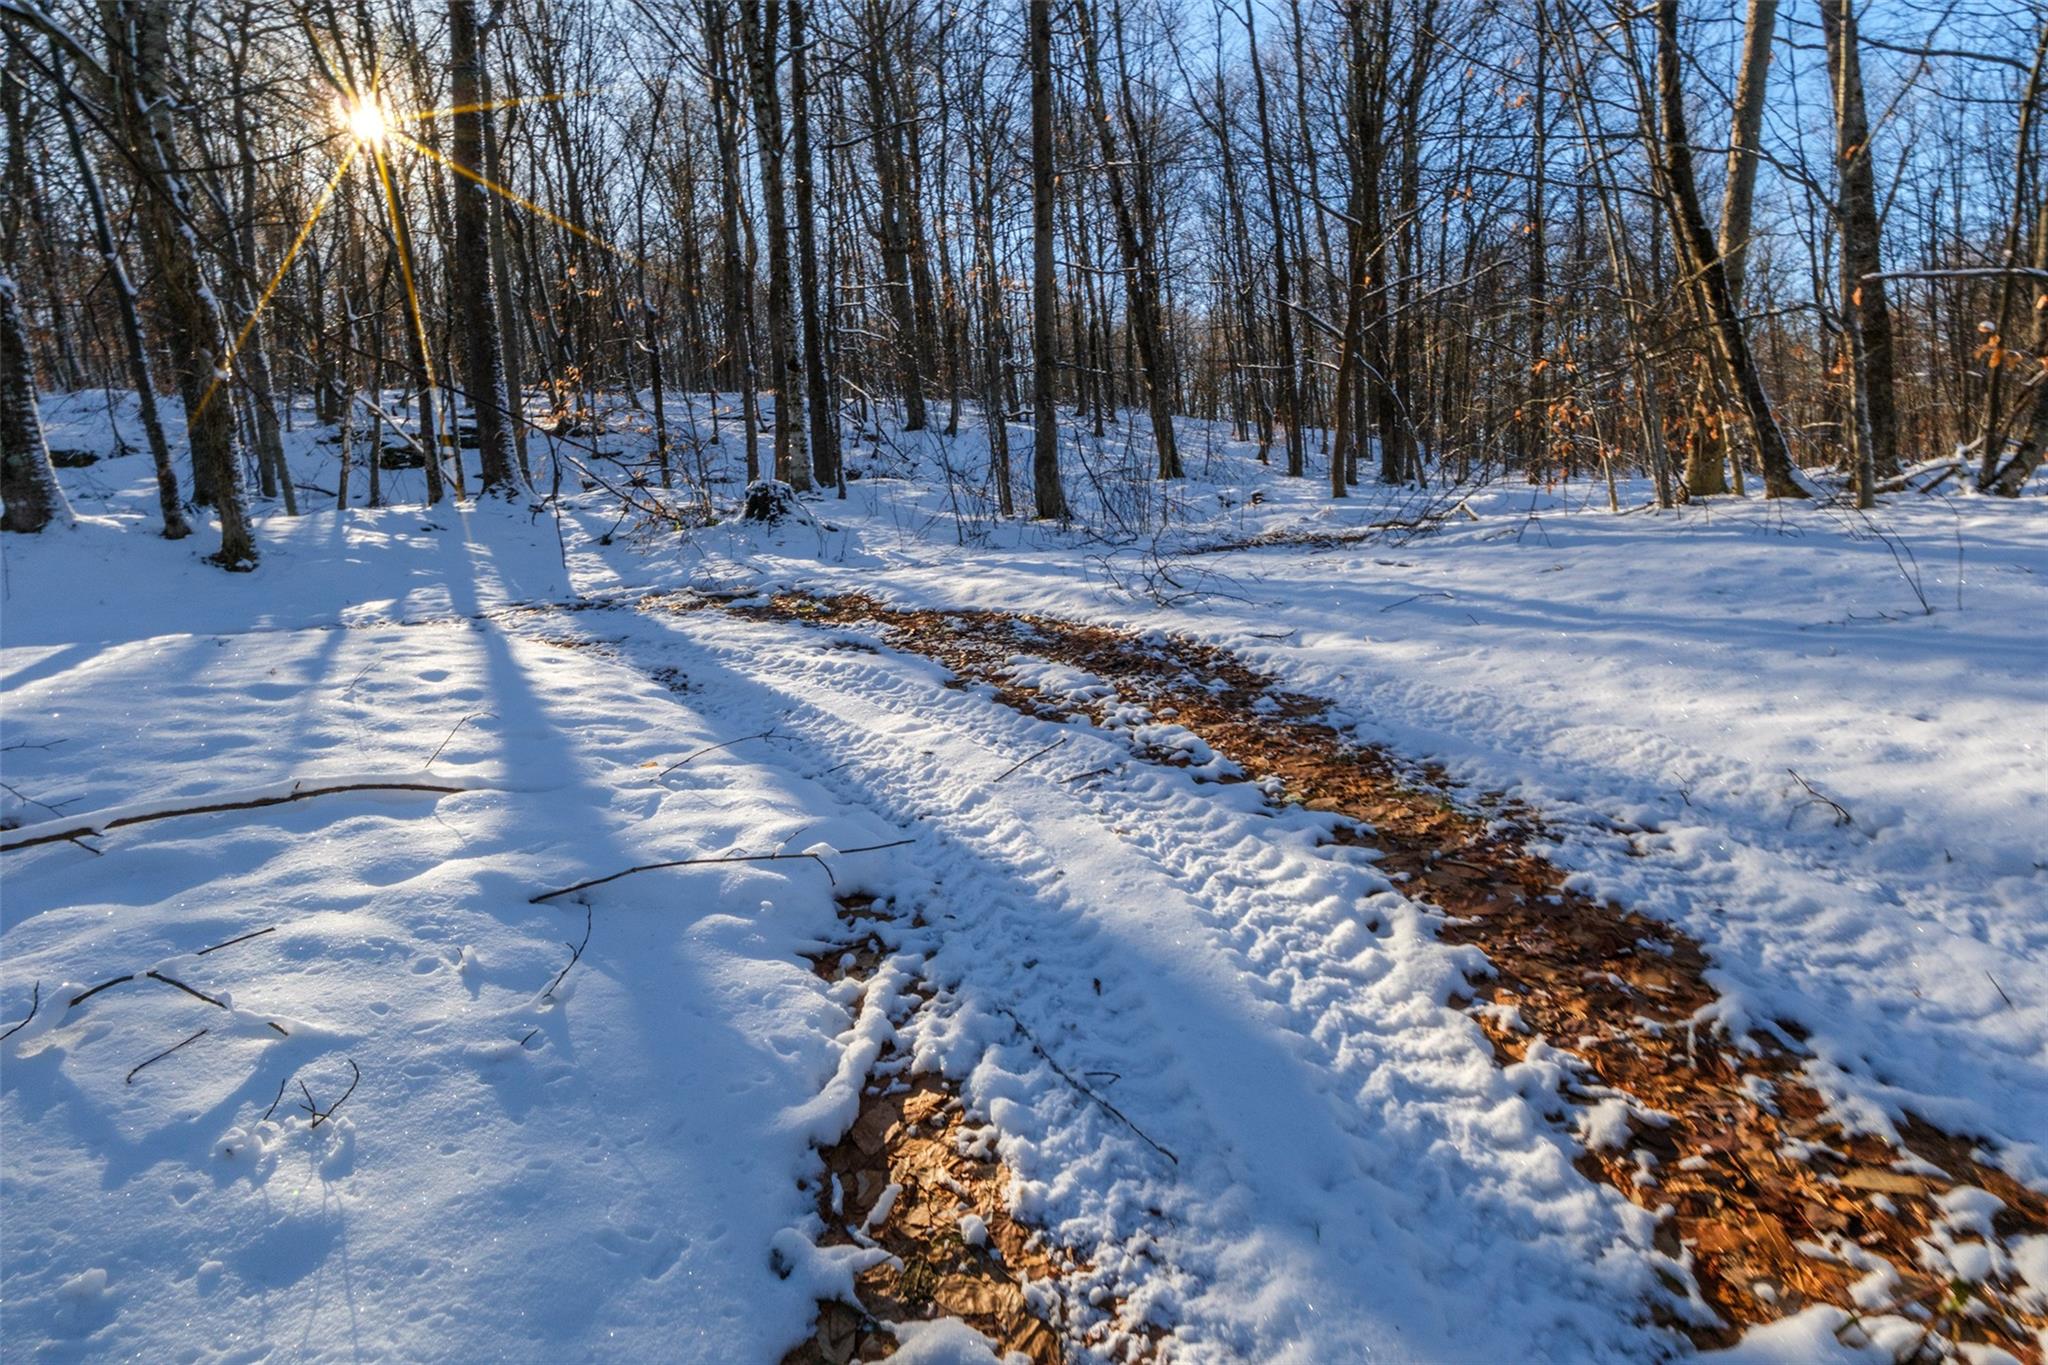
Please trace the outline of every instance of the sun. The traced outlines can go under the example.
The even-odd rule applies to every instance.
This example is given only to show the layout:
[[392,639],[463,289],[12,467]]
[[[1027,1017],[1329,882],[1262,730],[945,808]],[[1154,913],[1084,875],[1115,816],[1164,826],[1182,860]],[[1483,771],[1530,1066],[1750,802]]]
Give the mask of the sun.
[[376,95],[364,95],[345,100],[340,109],[341,123],[360,146],[373,147],[381,144],[390,136],[391,128],[389,119]]

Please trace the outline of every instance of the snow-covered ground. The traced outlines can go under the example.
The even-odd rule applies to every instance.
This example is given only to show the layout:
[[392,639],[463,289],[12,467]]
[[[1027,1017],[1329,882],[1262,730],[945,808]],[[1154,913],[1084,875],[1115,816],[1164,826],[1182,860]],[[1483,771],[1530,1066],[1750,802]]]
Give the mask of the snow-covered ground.
[[[896,1020],[905,1050],[954,1076],[1015,1175],[1014,1206],[1094,1264],[1087,1284],[1168,1326],[1184,1359],[1641,1359],[1684,1349],[1644,1314],[1658,1293],[1648,1216],[1572,1169],[1573,1147],[1499,1071],[1475,1023],[1446,1005],[1471,962],[1364,861],[1315,846],[1319,820],[1180,773],[1133,765],[1092,783],[1056,782],[1128,755],[1126,736],[1021,717],[917,660],[809,629],[635,606],[648,588],[861,590],[900,604],[1021,608],[1216,641],[1336,706],[1362,737],[1530,803],[1585,886],[1681,925],[1707,947],[1734,1028],[1786,1019],[1811,1032],[1813,1079],[1856,1121],[1882,1130],[1910,1111],[1995,1142],[2009,1170],[2048,1184],[2048,500],[1899,499],[1875,511],[1728,502],[1658,513],[1627,483],[1616,516],[1601,485],[1485,487],[1424,534],[1346,535],[1449,500],[1369,487],[1339,505],[1200,427],[1183,440],[1193,479],[1167,490],[1114,477],[1146,454],[1069,435],[1075,529],[993,518],[978,440],[894,437],[862,447],[848,498],[813,501],[818,526],[646,531],[566,466],[562,507],[417,507],[417,473],[386,476],[409,506],[262,519],[263,566],[230,576],[152,535],[143,457],[63,471],[81,526],[4,542],[5,801],[16,822],[312,778],[427,771],[459,793],[365,793],[158,822],[6,855],[0,1016],[40,1012],[0,1056],[0,1341],[45,1356],[553,1358],[561,1354],[770,1361],[807,1334],[812,1302],[850,1267],[813,1251],[812,1147],[851,1123],[859,1079]],[[835,935],[834,892],[894,895],[893,959],[869,989],[820,982],[799,956]],[[550,995],[585,928],[585,904],[530,895],[645,861],[809,849],[825,860],[674,869],[588,891],[589,947]],[[97,397],[49,405],[52,445],[110,445]],[[1092,1074],[1168,1159],[1055,1076],[1023,1029],[1074,1074]],[[233,1005],[226,1013],[147,977],[63,1009],[86,986],[150,967]],[[302,431],[291,444],[303,484],[333,489],[333,452]],[[1075,737],[1038,778],[990,779],[1066,732]],[[1835,1340],[1783,1330],[1747,1345],[1795,1359]],[[913,1020],[892,993],[913,973],[940,991]],[[130,1068],[204,1027],[209,1033],[130,1077]],[[1227,550],[1267,532],[1320,539]]]

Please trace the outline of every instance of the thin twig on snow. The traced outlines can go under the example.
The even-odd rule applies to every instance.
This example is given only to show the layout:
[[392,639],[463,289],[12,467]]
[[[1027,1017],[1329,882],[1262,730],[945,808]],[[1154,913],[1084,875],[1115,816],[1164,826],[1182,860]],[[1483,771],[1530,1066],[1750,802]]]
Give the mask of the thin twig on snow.
[[775,727],[757,734],[738,737],[733,739],[701,748],[663,769],[657,776],[657,780],[684,766],[697,757],[726,748],[749,740],[770,738],[775,734]]
[[590,939],[593,922],[592,909],[586,900],[586,932],[579,944],[563,944],[571,949],[571,956],[569,961],[542,993],[541,999],[551,999],[556,989],[580,959]]
[[1066,735],[1020,760],[993,779],[991,784],[1000,782],[1028,764],[1070,742],[1072,735]]
[[[529,897],[529,903],[538,904],[578,891],[605,884],[637,873],[679,867],[726,863],[807,860],[815,862],[826,872],[828,879],[836,885],[836,879],[821,855],[805,852],[743,855],[738,854],[670,860],[634,866],[605,876],[589,879]],[[915,840],[903,839],[881,844],[836,850],[839,855],[878,851],[908,845]]]
[[135,1077],[141,1070],[179,1050],[207,1034],[211,1030],[202,1028],[173,1046],[141,1062],[128,1073],[125,1083],[131,1085]]
[[35,1016],[39,1008],[40,1000],[40,985],[39,980],[33,984],[31,1009],[23,1019],[0,1034],[0,1041],[3,1041],[28,1024]]
[[1007,1007],[997,1006],[997,1010],[1012,1022],[1035,1052],[1043,1059],[1060,1078],[1124,1125],[1151,1147],[1177,1166],[1179,1162],[1177,1155],[1148,1135],[1118,1108],[1070,1073],[1052,1056],[1028,1027]]

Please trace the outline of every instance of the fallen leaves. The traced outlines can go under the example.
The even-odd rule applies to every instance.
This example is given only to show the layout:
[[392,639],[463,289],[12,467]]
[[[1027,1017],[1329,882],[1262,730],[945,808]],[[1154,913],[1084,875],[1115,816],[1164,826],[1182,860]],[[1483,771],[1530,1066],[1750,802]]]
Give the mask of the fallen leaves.
[[[1012,1217],[1004,1193],[1010,1176],[972,1129],[956,1085],[933,1073],[907,1077],[892,1050],[885,1049],[862,1093],[858,1117],[841,1140],[821,1152],[825,1172],[817,1191],[818,1212],[826,1227],[821,1245],[877,1244],[893,1256],[856,1276],[857,1305],[822,1302],[813,1336],[784,1357],[784,1365],[835,1365],[886,1358],[899,1344],[887,1325],[945,1317],[959,1318],[991,1341],[1000,1354],[1020,1353],[1036,1365],[1057,1365],[1066,1358],[1059,1335],[1027,1298],[1023,1282],[1054,1279],[1073,1270],[1073,1263]],[[868,977],[887,954],[870,929],[814,958],[815,971],[828,980]],[[840,919],[855,931],[879,914],[874,901],[854,897],[842,902]],[[972,1216],[982,1233],[972,1244],[962,1231],[962,1219]]]
[[[1943,1267],[1973,1260],[1939,1200],[1966,1186],[1989,1192],[2001,1204],[1992,1232],[2001,1240],[2048,1232],[2048,1201],[1991,1165],[1972,1140],[1911,1120],[1899,1145],[1842,1127],[1804,1076],[1803,1033],[1789,1021],[1738,1040],[1694,1023],[1715,1000],[1704,947],[1674,927],[1567,888],[1565,873],[1530,850],[1541,820],[1518,803],[1484,796],[1457,806],[1442,793],[1443,774],[1406,768],[1385,752],[1351,744],[1327,721],[1323,702],[1281,689],[1233,655],[1199,643],[1021,614],[888,610],[869,598],[784,595],[736,612],[818,624],[879,626],[894,646],[943,662],[961,684],[988,683],[1000,702],[1033,716],[1104,718],[1106,701],[1051,698],[1016,680],[1013,663],[1021,654],[1066,663],[1115,684],[1119,701],[1175,711],[1175,721],[1290,802],[1348,817],[1336,838],[1379,849],[1381,870],[1403,878],[1403,892],[1448,914],[1444,939],[1481,948],[1495,969],[1466,1002],[1503,1065],[1521,1061],[1539,1039],[1578,1071],[1565,1097],[1582,1114],[1601,1096],[1627,1099],[1626,1139],[1581,1154],[1579,1169],[1659,1216],[1657,1245],[1684,1268],[1718,1323],[1659,1307],[1658,1316],[1705,1347],[1731,1344],[1746,1326],[1774,1321],[1815,1303],[1900,1315],[1927,1328],[1915,1351],[1943,1351],[1945,1339],[1994,1347],[2040,1365],[2048,1335],[2048,1307],[2005,1267],[1965,1284]],[[987,1321],[1018,1322],[999,1290],[934,1272],[931,1301],[968,1304]],[[930,1185],[916,1184],[914,1141],[900,1158],[885,1138],[891,1179],[903,1181],[907,1205],[889,1219],[899,1236]]]

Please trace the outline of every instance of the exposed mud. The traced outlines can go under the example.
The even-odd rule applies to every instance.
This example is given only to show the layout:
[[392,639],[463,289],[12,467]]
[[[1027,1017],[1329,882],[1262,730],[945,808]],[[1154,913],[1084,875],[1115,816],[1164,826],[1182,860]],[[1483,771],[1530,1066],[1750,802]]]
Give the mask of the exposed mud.
[[[1737,1039],[1694,1021],[1715,999],[1702,946],[1675,928],[1566,888],[1564,872],[1531,850],[1537,814],[1499,800],[1446,797],[1439,774],[1405,768],[1387,753],[1346,741],[1316,699],[1287,691],[1225,650],[1026,614],[889,610],[867,597],[783,597],[731,607],[742,614],[823,625],[880,627],[891,646],[932,658],[1020,711],[1052,717],[1104,713],[1101,702],[1081,707],[1013,680],[1008,662],[1020,655],[1056,659],[1114,684],[1121,700],[1166,713],[1256,779],[1279,778],[1286,799],[1358,822],[1340,838],[1374,846],[1406,894],[1452,916],[1443,937],[1482,949],[1496,970],[1468,1003],[1504,1065],[1539,1056],[1571,1071],[1570,1111],[1552,1116],[1589,1134],[1580,1169],[1660,1216],[1660,1248],[1683,1263],[1718,1323],[1658,1313],[1702,1346],[1730,1344],[1744,1329],[1823,1302],[1850,1310],[1844,1341],[1865,1340],[1864,1320],[1890,1314],[1924,1330],[1882,1334],[1902,1359],[1942,1357],[1958,1342],[1990,1344],[2039,1365],[2048,1339],[2048,1302],[2017,1279],[2006,1251],[2011,1238],[2048,1232],[2048,1202],[1991,1165],[1975,1140],[1911,1120],[1900,1145],[1844,1130],[1802,1074],[1801,1031],[1790,1022]],[[905,1136],[896,1148],[827,1154],[870,1185],[849,1202],[856,1212],[871,1207],[874,1180],[939,1192],[893,1210],[881,1233],[943,1223],[958,1198],[931,1162],[972,1193],[981,1187],[952,1168],[945,1144]],[[915,1088],[877,1099],[874,1124],[922,1133],[959,1125],[944,1090]],[[924,1301],[909,1266],[955,1264],[942,1240],[907,1244],[900,1276],[862,1290],[871,1314]],[[1029,1264],[1024,1234],[989,1228],[1011,1271]],[[997,1302],[965,1297],[980,1271],[965,1272],[953,1303],[987,1309]],[[652,599],[645,606],[674,609],[705,605],[701,599]],[[1958,1273],[1975,1261],[1989,1267],[1973,1282]],[[1018,1323],[1014,1308],[983,1320]]]

